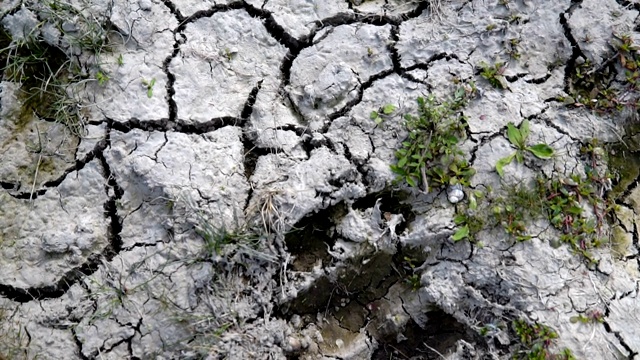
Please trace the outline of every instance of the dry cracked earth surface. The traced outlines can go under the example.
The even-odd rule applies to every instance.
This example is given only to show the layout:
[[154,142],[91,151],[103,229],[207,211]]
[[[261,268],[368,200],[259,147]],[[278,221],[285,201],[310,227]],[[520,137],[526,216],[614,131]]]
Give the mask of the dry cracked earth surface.
[[[628,100],[636,88],[625,88],[635,48],[615,48],[638,38],[640,2],[633,0],[448,0],[434,1],[372,0],[174,0],[50,1],[6,0],[0,3],[5,64],[11,61],[10,45],[34,37],[55,56],[79,67],[84,79],[66,83],[74,102],[71,108],[83,123],[80,133],[27,103],[21,82],[4,63],[0,110],[0,359],[507,359],[633,359],[640,353],[639,248],[638,128],[636,107],[599,112],[597,95],[581,104],[575,96],[575,80],[606,69],[610,88],[623,88]],[[483,201],[495,204],[502,193],[540,177],[565,179],[561,189],[571,188],[570,176],[585,177],[584,150],[596,137],[595,154],[608,153],[631,170],[611,177],[617,193],[613,210],[598,229],[609,241],[582,254],[585,244],[555,246],[564,233],[547,218],[527,219],[527,238],[510,236],[502,221],[477,229],[472,239],[454,240],[461,224],[453,219],[483,192]],[[403,114],[417,114],[419,95],[444,99],[465,83],[470,97],[462,112],[466,136],[458,145],[475,173],[464,186],[465,200],[449,202],[446,186],[410,186],[389,169],[408,134]],[[530,155],[504,166],[502,178],[496,171],[496,162],[515,151],[507,135],[510,123],[519,124],[530,123],[530,144],[546,143],[556,151],[547,161]],[[80,41],[100,30],[86,24],[100,24],[105,48],[89,48]],[[604,182],[595,185],[596,193],[614,191]],[[597,207],[588,216],[600,217]]]

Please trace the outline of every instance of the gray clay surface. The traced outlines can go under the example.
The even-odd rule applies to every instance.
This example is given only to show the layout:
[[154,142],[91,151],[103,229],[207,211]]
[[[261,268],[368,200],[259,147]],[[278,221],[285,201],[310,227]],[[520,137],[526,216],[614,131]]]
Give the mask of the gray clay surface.
[[[25,113],[19,85],[3,77],[0,92],[0,359],[512,359],[518,339],[504,326],[516,318],[548,325],[559,334],[553,349],[569,348],[577,359],[634,359],[640,352],[639,248],[640,198],[637,174],[623,186],[615,216],[608,229],[616,242],[593,251],[598,266],[589,265],[568,246],[551,246],[560,234],[545,220],[530,224],[536,235],[528,241],[516,242],[499,227],[482,229],[474,242],[454,241],[456,205],[449,203],[445,189],[427,193],[394,181],[395,152],[407,136],[402,115],[417,112],[417,96],[449,97],[459,83],[476,83],[478,93],[463,110],[468,136],[460,147],[476,172],[464,193],[532,183],[537,175],[585,175],[579,151],[587,141],[638,143],[625,125],[629,112],[600,114],[583,107],[566,106],[571,72],[586,59],[597,66],[610,66],[614,33],[638,38],[639,2],[619,0],[206,0],[72,0],[68,5],[82,10],[77,17],[100,18],[112,27],[110,51],[100,53],[97,67],[110,78],[103,84],[88,80],[72,86],[85,126],[80,135],[34,112]],[[97,56],[72,44],[57,27],[47,24],[46,8],[36,0],[0,1],[0,24],[14,40],[29,36],[27,29],[35,29],[47,42],[90,64]],[[508,122],[520,125],[526,119],[531,123],[530,143],[550,143],[557,155],[545,162],[535,159],[505,166],[503,179],[495,171],[496,162],[514,151],[505,134]],[[505,89],[494,88],[480,74],[480,64],[502,61]],[[387,103],[395,110],[378,124],[369,115]],[[602,322],[572,322],[578,314],[602,313]],[[408,269],[406,258],[418,262]]]

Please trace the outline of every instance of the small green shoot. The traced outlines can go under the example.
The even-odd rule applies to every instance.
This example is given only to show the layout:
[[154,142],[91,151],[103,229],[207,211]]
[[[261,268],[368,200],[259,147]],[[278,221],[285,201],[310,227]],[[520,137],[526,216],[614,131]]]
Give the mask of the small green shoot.
[[145,80],[147,79],[142,79],[142,84],[146,87],[147,91],[147,94],[148,98],[152,98],[153,96],[153,88],[157,79],[153,78],[149,81]]
[[541,159],[550,159],[554,154],[554,150],[549,145],[542,143],[531,146],[526,146],[526,141],[529,135],[529,124],[528,120],[524,120],[518,129],[512,122],[507,124],[507,135],[510,143],[516,148],[517,151],[506,157],[499,159],[496,165],[496,170],[502,178],[504,175],[504,167],[512,162],[514,157],[518,163],[523,163],[525,151],[532,153],[535,156]]
[[120,53],[117,59],[117,62],[118,66],[123,66],[124,64],[123,55],[121,54]]
[[96,79],[98,82],[100,86],[104,86],[109,79],[109,78],[106,74],[101,71],[98,71],[96,74]]
[[411,272],[412,274],[408,276],[405,282],[411,287],[412,291],[415,291],[421,288],[421,279],[420,274],[415,272],[416,268],[415,262],[418,261],[405,255],[404,260],[406,264],[403,266],[406,270]]
[[480,75],[488,81],[494,88],[501,89],[507,89],[508,87],[506,80],[503,74],[506,67],[504,63],[500,62],[495,63],[494,65],[490,65],[485,62],[481,62],[480,65],[481,70]]
[[376,111],[372,111],[370,114],[370,118],[375,121],[376,125],[382,123],[385,119],[387,117],[391,115],[395,112],[397,108],[395,105],[391,104],[386,104]]

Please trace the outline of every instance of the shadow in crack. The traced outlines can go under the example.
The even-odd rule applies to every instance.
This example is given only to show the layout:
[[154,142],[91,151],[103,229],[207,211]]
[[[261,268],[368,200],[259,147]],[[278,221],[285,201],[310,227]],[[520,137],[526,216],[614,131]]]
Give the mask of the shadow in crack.
[[476,335],[464,325],[460,323],[451,316],[440,310],[427,312],[426,315],[429,319],[424,329],[410,319],[401,335],[399,333],[396,338],[386,339],[379,339],[380,342],[378,348],[372,356],[372,360],[403,359],[424,360],[441,359],[449,353],[456,351],[456,344],[458,340],[464,340],[471,343],[475,342]]
[[294,225],[293,230],[288,233],[285,237],[285,242],[287,249],[295,258],[292,264],[293,271],[311,271],[320,261],[325,267],[331,260],[328,249],[335,244],[335,239],[331,235],[331,230],[334,225],[334,219],[342,217],[346,212],[344,205],[337,205],[308,216],[304,218]]

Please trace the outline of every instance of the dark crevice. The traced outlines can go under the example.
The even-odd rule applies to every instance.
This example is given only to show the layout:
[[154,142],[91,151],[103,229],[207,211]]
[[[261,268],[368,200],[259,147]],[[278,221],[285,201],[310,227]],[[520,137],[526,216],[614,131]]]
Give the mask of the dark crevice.
[[411,205],[404,202],[408,196],[408,194],[402,192],[398,192],[389,188],[381,191],[369,194],[354,201],[352,208],[355,210],[363,210],[373,208],[378,200],[380,200],[380,209],[382,213],[400,214],[404,217],[404,221],[396,227],[396,232],[399,234],[403,232],[408,224],[414,221],[416,216]]
[[[258,161],[259,157],[273,153],[269,149],[261,148],[255,145],[252,139],[251,140],[245,131],[243,134],[243,138],[242,140],[244,148],[244,158],[243,162],[244,166],[244,174],[247,180],[249,180],[253,174]],[[251,194],[249,194],[248,199],[251,199]]]
[[227,126],[244,126],[245,120],[240,118],[228,116],[213,118],[207,121],[193,124],[183,123],[180,121],[172,122],[166,119],[141,121],[135,118],[129,120],[125,122],[119,122],[111,119],[107,119],[108,126],[115,130],[123,133],[127,133],[135,129],[150,132],[156,131],[161,132],[174,131],[186,134],[190,134],[199,135],[217,130]]
[[[638,353],[633,351],[630,346],[626,344],[626,343],[620,334],[620,333],[612,330],[611,327],[607,321],[603,322],[604,327],[607,332],[612,334],[616,337],[620,344],[628,353],[628,359],[634,359],[637,354],[638,356]],[[609,309],[610,308],[606,307],[605,314],[605,318],[609,316]]]
[[[372,76],[358,88],[358,92],[357,96],[340,109],[326,116],[330,120],[334,120],[345,115],[355,106],[361,102],[365,90],[372,86],[375,81],[382,79],[389,75],[395,72],[392,70],[387,70]],[[327,122],[323,127],[320,132],[323,133],[327,132],[331,122]]]
[[[328,27],[335,27],[343,25],[348,25],[356,23],[361,23],[379,26],[392,25],[392,38],[396,43],[398,40],[399,26],[403,21],[420,16],[424,10],[428,9],[428,2],[421,2],[415,9],[401,15],[393,16],[353,13],[341,13],[315,22],[316,29],[307,36],[298,40],[294,43],[282,43],[290,49],[282,63],[280,69],[283,80],[283,87],[290,83],[290,73],[292,64],[295,59],[303,49],[312,45],[312,40],[317,33]],[[392,45],[388,45],[392,55],[395,56],[394,64],[395,70],[399,70],[399,57]],[[271,29],[271,23],[267,22],[265,25],[271,34],[278,39],[272,32],[276,29]]]
[[263,80],[260,80],[257,84],[252,90],[245,103],[240,117],[244,120],[248,120],[252,113],[254,104],[255,104],[259,90],[260,90],[263,82]]
[[436,359],[440,358],[440,354],[446,354],[456,348],[458,340],[465,340],[469,343],[478,345],[484,343],[477,335],[474,331],[458,321],[452,316],[440,310],[436,310],[425,313],[429,320],[423,329],[412,320],[407,323],[402,333],[405,340],[399,341],[394,335],[388,338],[380,339],[380,344],[377,350],[373,353],[372,360],[420,358],[429,359]]
[[541,84],[547,81],[552,75],[551,73],[547,73],[545,76],[538,78],[534,78],[525,80],[526,83],[537,84]]
[[181,133],[190,134],[202,134],[210,132],[229,126],[233,126],[242,127],[245,123],[244,119],[228,116],[223,117],[214,118],[206,122],[199,123],[195,124],[189,124],[175,123],[174,130]]
[[567,94],[571,94],[571,82],[572,76],[576,71],[576,62],[578,58],[582,58],[586,59],[586,57],[579,46],[577,41],[573,35],[569,24],[567,15],[570,15],[574,8],[583,1],[572,1],[570,8],[566,12],[559,15],[559,21],[563,29],[565,37],[571,43],[572,54],[565,67],[565,79],[564,84],[565,88],[564,90]]
[[163,3],[169,10],[174,16],[177,20],[180,23],[184,22],[185,18],[184,17],[176,6],[169,0],[162,0]]
[[423,70],[429,70],[431,64],[436,61],[446,59],[444,60],[449,60],[453,59],[460,60],[455,54],[451,54],[444,52],[442,53],[434,54],[428,59],[424,62],[414,64],[408,67],[402,69],[402,72],[406,72],[418,69]]
[[522,78],[526,77],[529,74],[527,73],[518,73],[518,74],[507,76],[505,74],[504,78],[509,82],[512,83],[517,81]]
[[84,355],[82,351],[83,344],[82,343],[78,337],[76,332],[75,329],[76,328],[71,328],[71,330],[73,337],[74,341],[78,348],[77,354],[80,359],[83,360],[89,360],[89,358]]
[[627,0],[616,0],[617,3],[621,6],[625,8],[632,9],[637,10],[635,11],[640,11],[640,3],[636,2],[632,2]]
[[112,129],[123,133],[127,133],[132,130],[137,129],[149,132],[155,131],[162,132],[166,131],[171,129],[172,125],[169,125],[169,119],[149,120],[140,120],[136,118],[129,119],[125,122],[116,121],[108,117],[106,120],[108,127]]
[[238,1],[227,4],[221,4],[213,6],[209,9],[198,11],[183,20],[177,29],[177,31],[182,31],[188,24],[203,18],[210,17],[216,13],[234,10],[244,10],[250,15],[255,18],[261,18],[268,33],[281,44],[291,50],[300,48],[302,43],[309,41],[305,39],[300,40],[295,38],[286,32],[282,26],[276,22],[271,12],[258,8],[256,8],[242,1]]
[[[162,66],[162,71],[166,74],[167,78],[166,90],[167,92],[166,99],[168,107],[169,113],[169,121],[174,123],[177,119],[178,113],[177,105],[174,99],[175,91],[174,86],[176,79],[175,75],[169,71],[169,67],[171,62],[178,54],[180,50],[180,46],[185,40],[184,35],[177,33],[173,33],[176,38],[174,45],[172,53],[163,61]],[[182,41],[176,37],[182,37]]]

